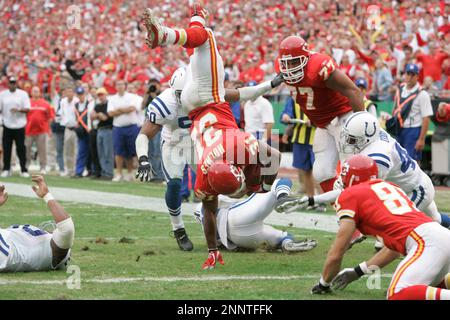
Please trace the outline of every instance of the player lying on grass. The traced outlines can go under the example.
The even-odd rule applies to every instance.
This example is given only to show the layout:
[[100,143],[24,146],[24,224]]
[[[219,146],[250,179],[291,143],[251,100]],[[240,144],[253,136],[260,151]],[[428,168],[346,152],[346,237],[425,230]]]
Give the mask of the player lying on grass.
[[[66,213],[64,209],[52,196],[42,176],[34,175],[31,180],[36,184],[31,187],[38,197],[44,199],[54,219],[55,227],[53,234],[30,225],[14,225],[6,229],[0,229],[0,272],[48,271],[49,270],[64,269],[69,261],[71,249],[74,239],[75,228],[71,217]],[[0,186],[0,206],[5,204],[9,196],[5,190],[5,186]]]
[[[347,120],[341,132],[342,139],[340,148],[344,158],[348,158],[355,154],[362,154],[371,157],[375,162],[378,168],[378,178],[391,182],[397,185],[404,191],[419,210],[424,212],[434,220],[446,227],[450,227],[450,217],[439,213],[434,200],[435,190],[431,180],[428,176],[419,166],[415,160],[410,157],[405,149],[399,145],[397,141],[393,138],[385,131],[380,128],[377,118],[365,111],[355,113]],[[335,190],[328,193],[312,197],[304,197],[300,199],[286,199],[284,204],[280,206],[279,210],[291,211],[308,205],[335,201],[340,192],[339,190]],[[338,179],[337,187],[340,189]]]
[[[178,45],[188,49],[190,57],[190,67],[187,71],[187,80],[180,97],[184,109],[193,123],[191,127],[191,137],[195,144],[198,160],[195,193],[198,198],[202,199],[205,211],[204,216],[204,232],[208,247],[208,257],[202,267],[204,269],[214,268],[216,263],[221,257],[217,247],[216,213],[218,208],[218,194],[224,194],[245,195],[248,191],[255,192],[269,192],[276,177],[281,156],[279,152],[261,141],[257,141],[251,134],[240,131],[237,126],[229,104],[225,98],[224,77],[225,73],[223,61],[220,55],[212,29],[205,27],[207,12],[199,3],[195,2],[191,7],[191,21],[189,27],[185,29],[174,29],[162,25],[160,20],[151,9],[147,9],[143,15],[143,23],[147,31],[146,45],[152,48],[174,45]],[[224,161],[230,170],[236,174],[236,189],[225,186],[219,189],[213,187],[208,178],[209,167],[217,161]],[[271,90],[274,85],[274,81],[268,81],[251,89],[252,93],[257,89],[262,94]],[[239,90],[241,100],[252,99],[252,94],[247,90]],[[252,174],[252,179],[246,176],[249,170]],[[242,183],[245,175],[247,183]],[[278,80],[277,85],[282,83]]]
[[[334,242],[328,254],[319,283],[311,289],[313,294],[330,293],[332,283],[335,288],[343,288],[349,283],[365,273],[369,273],[369,268],[375,266],[382,267],[390,263],[400,255],[406,256],[398,266],[392,278],[386,297],[391,300],[404,299],[423,300],[427,299],[438,300],[450,300],[449,280],[450,264],[450,230],[446,229],[419,210],[400,188],[393,184],[377,178],[378,169],[374,160],[364,155],[355,155],[346,161],[343,165],[341,176],[344,189],[335,203],[340,226]],[[345,269],[339,273],[343,257],[350,244],[352,236],[356,229],[360,230],[364,235],[379,236],[383,238],[385,247],[370,260],[353,269]]]
[[[181,211],[182,198],[180,191],[185,165],[192,165],[195,172],[193,145],[188,132],[192,122],[182,108],[180,98],[182,92],[186,82],[186,68],[182,67],[174,72],[169,83],[170,87],[164,91],[150,103],[147,109],[145,122],[136,140],[136,148],[139,164],[136,177],[145,182],[150,181],[154,174],[148,155],[148,141],[154,137],[162,128],[161,140],[162,158],[162,166],[167,185],[165,199],[169,213],[175,238],[180,249],[184,251],[191,251],[194,247],[186,232]],[[226,89],[225,100],[229,102],[233,102],[249,95],[253,96],[262,94],[260,90],[253,87],[246,87],[238,89]],[[243,91],[248,93],[242,95]],[[275,79],[272,81],[282,81]]]
[[[271,214],[278,200],[290,194],[292,183],[290,179],[283,178],[275,181],[270,192],[264,193],[254,193],[244,200],[239,200],[220,195],[219,198],[219,208],[216,221],[217,221],[218,239],[225,248],[232,250],[239,248],[250,249],[264,248],[270,250],[275,250],[280,249],[287,252],[299,252],[312,250],[318,243],[314,240],[295,240],[293,236],[284,231],[276,229],[269,225],[264,224],[264,220]],[[202,204],[199,204],[195,212],[195,216],[202,222],[204,209]]]

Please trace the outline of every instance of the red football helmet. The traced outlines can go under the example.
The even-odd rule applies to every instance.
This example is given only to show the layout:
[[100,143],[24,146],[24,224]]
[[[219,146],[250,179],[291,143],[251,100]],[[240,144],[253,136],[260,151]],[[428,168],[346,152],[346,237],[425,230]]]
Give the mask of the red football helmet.
[[288,84],[295,84],[299,82],[303,79],[304,75],[304,68],[308,62],[310,55],[308,45],[304,39],[298,36],[289,36],[282,41],[280,45],[279,54],[279,58],[278,58],[280,70],[282,72],[284,80]]
[[341,177],[344,188],[350,187],[358,184],[372,179],[376,179],[378,174],[378,167],[373,159],[365,155],[357,154],[345,161],[342,167],[341,172]]
[[243,171],[241,168],[229,163],[225,161],[219,160],[213,164],[209,167],[207,177],[209,183],[213,190],[220,194],[227,195],[231,195],[242,190],[245,186],[245,176]]

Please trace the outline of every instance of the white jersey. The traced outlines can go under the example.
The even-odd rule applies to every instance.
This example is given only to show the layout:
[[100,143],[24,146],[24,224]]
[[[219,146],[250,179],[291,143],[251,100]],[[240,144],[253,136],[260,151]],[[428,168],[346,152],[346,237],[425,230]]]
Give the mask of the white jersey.
[[185,144],[190,142],[189,129],[191,125],[191,121],[186,114],[181,108],[178,103],[172,89],[168,88],[155,98],[148,107],[146,114],[146,118],[151,122],[163,126],[161,135],[162,139],[165,143],[174,145],[184,141]]
[[16,225],[5,229],[0,229],[0,272],[15,272],[38,271],[46,271],[56,269],[65,263],[70,254],[70,250],[67,256],[58,266],[54,267],[52,265],[53,256],[50,241],[53,235],[31,225]]
[[188,113],[197,108],[213,103],[225,102],[225,91],[224,82],[225,74],[223,61],[218,50],[213,32],[210,28],[205,28],[209,36],[205,43],[194,49],[194,53],[190,57],[190,63],[186,73],[186,83],[182,91],[181,98],[183,109]]
[[379,178],[397,184],[405,193],[409,193],[421,184],[423,172],[415,160],[410,157],[405,149],[393,138],[383,130],[380,130],[379,139],[369,145],[360,152],[360,154],[366,155],[372,158],[377,164],[379,172]]

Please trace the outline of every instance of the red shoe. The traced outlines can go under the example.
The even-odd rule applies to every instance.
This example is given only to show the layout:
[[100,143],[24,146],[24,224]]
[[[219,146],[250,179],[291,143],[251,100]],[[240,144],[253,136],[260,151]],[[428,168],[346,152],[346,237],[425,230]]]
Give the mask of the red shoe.
[[200,2],[194,2],[191,6],[191,17],[195,16],[199,16],[205,20],[206,21],[209,14],[207,10],[203,8]]
[[349,248],[348,249],[352,248],[352,246],[358,243],[360,243],[367,239],[368,238],[364,235],[358,230],[356,230],[352,236],[352,237]]
[[147,46],[153,49],[157,47],[162,46],[165,38],[165,34],[160,19],[156,17],[151,9],[147,8],[142,16],[142,22],[147,30],[147,37],[145,42]]

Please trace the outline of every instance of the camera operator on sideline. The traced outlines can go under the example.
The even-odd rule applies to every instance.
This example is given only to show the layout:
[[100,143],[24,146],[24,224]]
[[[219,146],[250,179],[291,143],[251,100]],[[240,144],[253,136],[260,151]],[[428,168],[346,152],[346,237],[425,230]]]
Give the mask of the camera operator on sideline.
[[[161,130],[149,141],[149,159],[151,163],[152,167],[155,172],[155,174],[151,181],[152,182],[162,183],[164,180],[161,164],[161,149],[160,145],[161,141]],[[147,107],[161,92],[161,85],[159,80],[153,78],[149,80],[148,84],[148,88],[143,98],[142,111],[144,113]]]

